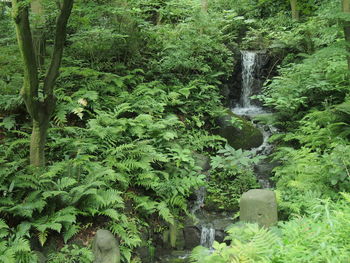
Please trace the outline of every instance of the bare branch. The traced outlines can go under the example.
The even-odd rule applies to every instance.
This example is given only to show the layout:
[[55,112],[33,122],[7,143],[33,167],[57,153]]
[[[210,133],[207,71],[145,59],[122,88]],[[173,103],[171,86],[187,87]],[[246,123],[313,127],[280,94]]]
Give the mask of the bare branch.
[[56,23],[56,29],[54,49],[49,69],[48,70],[44,82],[44,92],[48,99],[50,103],[53,97],[53,89],[57,78],[59,74],[59,70],[63,53],[64,46],[66,35],[67,24],[73,5],[74,0],[63,0],[61,11]]
[[16,26],[16,30],[17,36],[20,52],[22,56],[24,64],[24,84],[21,93],[23,97],[28,111],[34,119],[37,114],[37,109],[36,105],[38,104],[38,88],[39,84],[38,75],[38,69],[36,59],[35,52],[33,44],[29,20],[29,5],[27,1],[21,0],[13,0],[13,16]]

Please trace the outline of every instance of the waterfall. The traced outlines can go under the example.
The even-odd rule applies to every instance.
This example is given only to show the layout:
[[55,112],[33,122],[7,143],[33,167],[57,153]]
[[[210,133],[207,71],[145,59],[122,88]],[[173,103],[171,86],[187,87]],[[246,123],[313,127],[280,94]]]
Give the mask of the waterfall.
[[[264,53],[257,51],[241,51],[242,62],[241,67],[242,67],[241,94],[239,102],[232,110],[232,112],[249,120],[253,119],[257,114],[269,114],[263,108],[255,104],[250,97],[259,93],[261,89],[263,77],[262,74],[262,70],[265,65],[264,60]],[[254,125],[260,130],[263,135],[263,143],[258,147],[251,150],[253,156],[259,155],[262,156],[269,156],[273,150],[273,146],[268,141],[271,135],[276,132],[276,128],[269,125],[263,125],[258,123]],[[270,180],[264,176],[257,174],[257,178],[263,188],[271,188],[272,186]],[[264,161],[261,161],[256,167],[260,165],[265,165]]]
[[253,77],[255,65],[257,53],[256,52],[248,51],[243,51],[241,52],[242,56],[242,90],[241,99],[240,103],[243,108],[248,108],[252,106],[251,103],[250,97],[252,94],[252,90],[254,83],[254,75]]
[[253,103],[250,98],[257,90],[261,88],[261,80],[255,77],[258,73],[257,71],[261,69],[261,59],[259,59],[259,53],[255,51],[241,51],[242,63],[242,86],[240,100],[239,104],[234,107],[233,112],[239,115],[250,115],[259,114],[265,112],[261,108]]
[[208,248],[212,248],[213,243],[215,239],[215,229],[211,227],[203,226],[202,226],[200,242],[200,245]]
[[201,187],[195,191],[196,197],[196,199],[194,203],[192,208],[191,209],[191,213],[194,214],[204,206],[204,204],[206,193],[206,188],[203,186]]

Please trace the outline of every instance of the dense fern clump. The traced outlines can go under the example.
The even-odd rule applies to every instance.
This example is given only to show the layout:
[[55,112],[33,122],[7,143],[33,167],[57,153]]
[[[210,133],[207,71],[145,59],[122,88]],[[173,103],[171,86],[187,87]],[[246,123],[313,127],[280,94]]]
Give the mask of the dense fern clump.
[[[137,246],[141,241],[138,235],[141,226],[146,226],[149,216],[155,214],[165,221],[173,224],[177,214],[187,212],[187,196],[202,183],[202,177],[196,168],[192,153],[194,149],[189,139],[180,137],[185,133],[185,127],[193,124],[182,122],[176,114],[186,114],[188,105],[183,105],[182,100],[189,96],[196,87],[192,84],[191,88],[173,89],[158,83],[141,83],[130,92],[123,82],[126,78],[115,76],[115,81],[110,83],[110,77],[98,79],[100,73],[92,71],[79,71],[90,79],[89,85],[95,81],[110,88],[99,93],[93,85],[77,91],[71,90],[72,96],[58,96],[60,102],[54,117],[56,125],[49,130],[48,152],[49,160],[56,160],[43,170],[26,168],[27,149],[22,147],[28,145],[28,135],[22,132],[23,139],[19,138],[6,140],[1,149],[4,154],[2,174],[2,189],[4,196],[1,200],[0,212],[8,217],[17,217],[20,223],[17,228],[23,230],[22,237],[35,234],[43,245],[46,242],[48,235],[54,231],[62,234],[65,242],[74,236],[82,226],[76,218],[101,216],[109,218],[109,228],[122,239],[122,251],[125,257],[130,259],[130,248]],[[207,112],[199,110],[199,116],[204,116]],[[66,82],[61,88],[70,87],[70,83]],[[115,88],[119,93],[118,97],[113,96]],[[63,72],[62,83],[66,79]],[[68,69],[72,75],[74,69]],[[26,200],[19,204],[17,200]]]
[[[192,191],[203,183],[203,178],[195,164],[192,152],[218,149],[223,142],[222,138],[212,135],[210,130],[215,124],[215,119],[224,112],[218,85],[229,76],[232,63],[229,50],[223,45],[217,26],[201,13],[199,4],[194,1],[167,1],[130,1],[119,0],[95,3],[77,0],[70,21],[63,65],[55,94],[57,103],[50,128],[46,147],[47,167],[38,170],[28,167],[28,147],[31,127],[22,101],[18,93],[22,82],[21,75],[22,67],[16,45],[14,32],[8,8],[1,9],[0,41],[4,44],[0,57],[1,72],[0,77],[1,90],[0,107],[0,141],[1,187],[0,214],[18,238],[24,239],[39,240],[42,245],[50,241],[51,237],[59,233],[64,244],[96,220],[121,238],[121,250],[125,260],[130,261],[132,249],[140,244],[140,230],[148,227],[151,222],[164,229],[165,222],[172,224],[182,215],[187,213],[187,198]],[[43,10],[46,21],[45,30],[48,46],[50,52],[54,23],[54,6],[49,2],[43,1]],[[5,248],[14,237],[9,235],[2,235]],[[52,256],[53,263],[68,252],[67,247],[56,256]],[[201,33],[194,46],[192,35]],[[24,250],[30,254],[28,245]]]
[[[262,229],[255,225],[234,226],[228,230],[227,244],[214,243],[214,253],[204,248],[196,248],[191,258],[196,262],[347,262],[350,253],[347,242],[349,216],[350,140],[350,112],[349,77],[344,29],[349,19],[335,0],[298,0],[299,20],[291,18],[289,1],[261,0],[214,0],[210,1],[188,0],[102,0],[96,1],[76,0],[69,22],[62,63],[55,93],[57,103],[50,122],[45,150],[46,167],[32,168],[28,161],[32,124],[20,94],[23,71],[9,2],[0,0],[0,262],[35,263],[41,255],[37,250],[42,250],[50,262],[92,262],[92,256],[88,248],[76,246],[81,241],[87,247],[97,228],[107,228],[120,238],[123,262],[139,262],[134,248],[146,244],[154,253],[153,238],[169,227],[172,231],[188,214],[188,199],[198,187],[205,185],[207,190],[206,208],[237,210],[240,194],[258,186],[252,167],[260,160],[248,151],[228,147],[222,137],[213,134],[219,117],[225,114],[223,94],[227,94],[234,69],[238,69],[239,50],[266,50],[271,57],[266,74],[268,78],[262,94],[256,97],[273,113],[268,121],[280,131],[270,139],[276,146],[272,158],[279,164],[273,171],[279,205],[280,219],[285,220],[274,229]],[[51,1],[38,1],[42,6],[41,15],[45,25],[38,27],[38,17],[30,10],[32,31],[45,36],[46,47],[42,55],[48,57],[52,53],[57,5]],[[201,154],[209,158],[211,167],[204,176],[196,158]],[[45,95],[40,85],[37,100],[45,99]],[[45,71],[40,69],[38,75],[41,82]],[[241,121],[233,120],[232,125],[239,127]],[[47,58],[41,67],[49,66]]]
[[[194,152],[213,151],[221,147],[224,141],[221,137],[210,134],[216,118],[224,113],[218,84],[225,78],[226,71],[230,64],[229,53],[212,34],[219,34],[212,28],[198,39],[198,46],[183,46],[183,59],[188,59],[188,65],[176,67],[167,64],[174,57],[170,50],[170,42],[178,38],[183,30],[187,30],[188,42],[193,32],[199,30],[194,22],[183,23],[171,33],[172,28],[164,25],[150,44],[165,49],[159,54],[164,63],[159,73],[153,65],[159,57],[140,62],[141,58],[134,54],[130,43],[141,44],[144,36],[153,37],[151,26],[144,19],[145,14],[134,9],[130,11],[127,6],[115,7],[108,3],[98,7],[91,2],[87,7],[78,1],[76,11],[81,17],[73,15],[67,49],[56,91],[57,103],[49,131],[46,148],[47,164],[46,168],[33,168],[28,166],[30,131],[29,118],[24,117],[25,108],[18,94],[21,83],[20,73],[14,74],[11,70],[20,71],[21,66],[15,52],[14,59],[2,74],[0,78],[7,85],[0,103],[0,112],[6,112],[6,117],[1,116],[0,132],[5,132],[7,138],[0,138],[1,190],[0,210],[5,229],[11,229],[11,234],[2,235],[1,250],[6,250],[14,261],[33,262],[36,255],[32,252],[28,242],[38,240],[41,246],[46,246],[55,239],[64,244],[77,237],[79,233],[91,232],[98,227],[106,227],[121,239],[121,251],[125,261],[131,261],[133,249],[142,243],[140,232],[151,227],[149,234],[173,224],[187,214],[187,197],[205,181],[194,158]],[[62,262],[63,258],[74,263],[80,254],[87,263],[92,259],[90,254],[76,247],[66,246],[59,253],[48,255],[52,262]],[[106,18],[121,26],[119,35],[111,34],[112,25],[107,26],[92,12],[91,5],[106,13]],[[84,47],[85,40],[97,35],[101,37],[93,43]],[[12,251],[7,248],[15,241],[22,245]],[[154,72],[134,67],[135,63],[141,66],[154,68]],[[190,61],[193,54],[198,55],[198,62]],[[16,50],[13,41],[8,49]],[[125,15],[124,10],[129,10],[130,18]],[[0,64],[5,63],[5,58],[0,57]],[[187,77],[179,78],[186,71]],[[139,42],[134,43],[130,36]],[[140,30],[142,22],[145,28]],[[27,261],[19,258],[28,257]]]

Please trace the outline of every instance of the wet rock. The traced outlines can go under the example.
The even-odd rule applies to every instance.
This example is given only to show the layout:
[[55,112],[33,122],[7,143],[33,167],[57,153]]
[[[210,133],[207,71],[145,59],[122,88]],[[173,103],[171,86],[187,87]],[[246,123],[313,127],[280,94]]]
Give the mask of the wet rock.
[[95,237],[93,241],[92,247],[95,259],[94,258],[94,263],[120,263],[120,258],[119,243],[118,241],[113,235],[110,231],[101,229],[96,232],[96,233]]
[[199,245],[200,245],[201,233],[201,232],[198,227],[193,226],[189,226],[184,228],[184,232],[185,248],[186,249],[190,250]]
[[[259,129],[255,127],[251,122],[244,119],[230,112],[225,116],[221,117],[218,121],[219,127],[215,132],[217,134],[225,138],[230,146],[236,149],[243,149],[247,150],[258,147],[263,143],[263,135]],[[232,126],[229,121],[232,117],[236,117],[242,120],[242,130]]]
[[143,246],[136,249],[135,250],[135,251],[139,257],[140,258],[144,261],[141,262],[153,262],[154,260],[155,249],[156,248],[152,247]]
[[216,219],[212,220],[212,223],[214,227],[216,230],[220,230],[224,231],[229,226],[233,223],[233,219],[230,217],[226,217],[222,215],[219,217],[221,215],[218,215],[218,217]]
[[276,197],[274,192],[270,190],[260,189],[253,189],[243,194],[240,201],[240,220],[246,222],[257,223],[261,226],[269,227],[274,225],[278,222],[277,209],[277,204]]
[[272,162],[270,158],[266,159],[264,159],[257,164],[254,168],[254,173],[258,179],[263,188],[269,188],[273,187],[273,183],[270,179],[272,175],[272,171],[277,165],[278,167],[278,162],[273,161]]

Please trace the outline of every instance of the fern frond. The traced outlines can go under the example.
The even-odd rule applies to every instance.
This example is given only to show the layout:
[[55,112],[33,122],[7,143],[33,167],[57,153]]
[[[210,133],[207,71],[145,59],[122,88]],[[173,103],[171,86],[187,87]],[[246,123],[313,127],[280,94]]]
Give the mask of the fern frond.
[[68,243],[66,242],[68,241],[75,235],[79,232],[80,228],[78,225],[71,225],[67,226],[69,227],[65,226],[66,230],[63,233],[63,237],[64,243]]
[[170,211],[165,202],[161,202],[159,203],[158,203],[156,208],[157,208],[159,215],[167,222],[171,224],[174,224],[174,218]]

